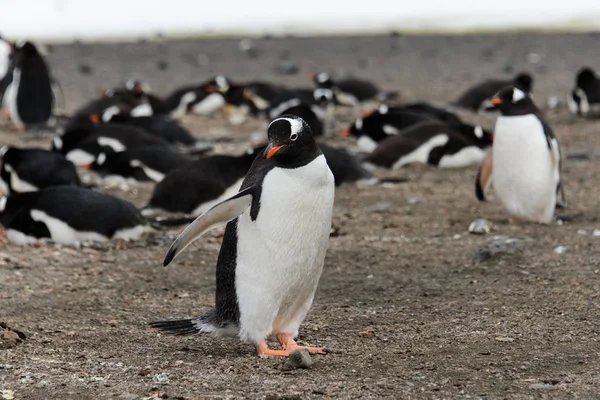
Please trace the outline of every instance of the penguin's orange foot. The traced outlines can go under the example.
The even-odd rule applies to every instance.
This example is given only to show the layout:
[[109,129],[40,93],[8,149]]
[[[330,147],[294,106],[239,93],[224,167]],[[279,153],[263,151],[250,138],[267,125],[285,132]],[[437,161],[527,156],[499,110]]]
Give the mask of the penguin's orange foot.
[[288,350],[276,350],[269,348],[265,341],[262,342],[256,346],[258,354],[261,357],[287,357],[292,352]]
[[314,354],[327,354],[331,352],[331,350],[325,348],[304,346],[298,345],[291,335],[285,333],[281,333],[276,335],[276,337],[283,349],[288,350],[290,353],[300,349],[306,349],[309,353]]
[[10,112],[8,110],[2,109],[1,111],[0,109],[0,114],[4,119],[9,120],[10,120]]

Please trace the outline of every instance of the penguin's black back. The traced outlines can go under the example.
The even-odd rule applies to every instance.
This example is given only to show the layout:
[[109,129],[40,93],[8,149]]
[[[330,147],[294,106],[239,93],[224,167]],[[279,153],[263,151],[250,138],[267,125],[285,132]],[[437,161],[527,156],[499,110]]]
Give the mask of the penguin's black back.
[[9,175],[5,168],[8,163],[15,171],[20,179],[25,181],[35,186],[40,189],[51,186],[70,185],[79,186],[80,182],[74,165],[68,160],[66,160],[62,154],[42,149],[21,149],[10,147],[2,157],[2,178],[10,187],[10,180],[7,180]]
[[122,116],[118,116],[112,119],[111,122],[137,127],[172,144],[178,144],[191,146],[195,144],[196,140],[187,129],[178,124],[175,120],[166,115],[155,115],[151,116],[134,117]]
[[421,114],[426,115],[448,124],[455,124],[457,125],[461,123],[460,118],[455,114],[449,111],[432,105],[424,102],[414,103],[401,106],[397,107],[389,107],[389,113],[401,112],[405,112]]
[[373,99],[379,95],[380,91],[377,86],[373,83],[368,81],[358,79],[350,78],[346,78],[348,79],[336,80],[334,85],[342,92],[351,94],[355,97],[360,101],[364,101]]
[[376,141],[380,141],[391,135],[385,132],[384,128],[387,124],[397,130],[403,130],[420,123],[429,121],[430,122],[436,119],[428,115],[412,112],[401,111],[403,112],[388,113],[382,114],[378,112],[375,112],[370,115],[363,118],[362,128],[356,131],[353,124],[350,131],[359,136],[364,133]]
[[319,146],[326,159],[328,165],[334,176],[336,186],[339,186],[344,183],[350,183],[373,178],[372,173],[366,170],[357,159],[345,150],[320,143]]
[[[22,232],[37,231],[43,230],[38,223],[30,219],[30,213],[33,209],[41,211],[52,217],[62,221],[77,231],[96,232],[110,238],[119,230],[147,224],[145,220],[133,205],[125,201],[109,195],[74,186],[54,186],[35,192],[19,193],[8,197],[5,210],[0,215],[0,221],[8,230],[12,227]],[[50,237],[48,233],[45,237]]]
[[134,148],[125,151],[106,154],[101,164],[98,159],[93,165],[93,169],[102,175],[116,175],[124,177],[132,177],[138,180],[148,180],[148,178],[140,168],[131,165],[132,161],[137,161],[150,168],[161,173],[166,174],[191,162],[191,158],[163,146],[149,146],[147,147]]
[[20,119],[27,124],[39,124],[47,122],[52,114],[53,103],[54,99],[52,89],[52,84],[48,68],[44,60],[33,44],[26,42],[22,48],[15,50],[15,66],[20,72],[20,80],[18,84],[17,101],[17,107]]

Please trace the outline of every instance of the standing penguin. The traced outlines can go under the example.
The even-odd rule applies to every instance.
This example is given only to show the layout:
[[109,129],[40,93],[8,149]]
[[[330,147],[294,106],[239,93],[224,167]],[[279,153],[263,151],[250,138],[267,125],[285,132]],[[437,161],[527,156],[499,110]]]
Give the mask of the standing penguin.
[[592,69],[588,67],[585,67],[578,72],[576,79],[575,86],[567,98],[568,105],[571,113],[583,116],[597,116],[600,109],[600,80]]
[[[228,222],[217,263],[217,287],[215,308],[198,317],[185,320],[156,322],[150,323],[153,327],[178,335],[208,333],[218,336],[232,335],[255,345],[260,356],[285,356],[302,347],[313,353],[326,353],[324,348],[299,346],[295,341],[300,326],[311,306],[323,267],[332,218],[334,195],[334,179],[324,157],[314,139],[309,126],[300,118],[288,115],[273,120],[268,128],[269,146],[256,158],[245,179],[239,193],[215,206],[197,219],[179,236],[168,251],[164,264],[167,265],[191,243],[213,227]],[[276,337],[283,350],[275,350],[268,347],[266,340],[271,334]]]
[[3,110],[8,113],[13,124],[20,130],[24,130],[26,125],[46,123],[51,118],[54,102],[54,97],[51,78],[47,65],[35,46],[30,42],[25,41],[16,43],[13,56],[12,65],[9,78],[9,82],[3,97]]
[[478,175],[476,190],[479,199],[483,199],[483,190],[491,180],[498,197],[508,212],[512,224],[524,221],[547,223],[552,221],[557,203],[564,206],[564,195],[561,179],[561,156],[558,142],[551,129],[539,115],[539,111],[528,94],[515,87],[509,87],[502,90],[492,98],[491,103],[501,113],[496,122],[492,152],[492,160],[483,163]]

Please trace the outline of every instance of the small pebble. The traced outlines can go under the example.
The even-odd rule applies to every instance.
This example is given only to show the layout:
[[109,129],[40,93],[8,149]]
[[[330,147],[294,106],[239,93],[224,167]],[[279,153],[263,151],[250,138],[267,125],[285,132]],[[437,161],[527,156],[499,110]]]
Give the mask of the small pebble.
[[563,103],[561,98],[557,96],[552,96],[548,98],[547,105],[549,110],[555,111],[561,108],[561,107]]
[[540,62],[542,58],[540,54],[536,53],[529,53],[527,56],[527,61],[532,64],[536,64]]
[[600,230],[598,229],[594,229],[593,233],[592,231],[592,236],[596,237],[600,237]]
[[554,385],[543,383],[536,383],[529,385],[529,389],[535,390],[539,390],[554,389]]
[[277,66],[276,71],[281,75],[294,75],[298,74],[299,70],[299,68],[296,63],[290,60],[286,60],[284,61],[283,61]]
[[291,353],[286,360],[284,365],[284,369],[288,370],[301,368],[304,369],[308,369],[313,363],[309,353],[306,349],[300,349]]
[[373,204],[372,204],[364,209],[368,212],[379,212],[387,210],[392,207],[392,204],[388,202],[378,202]]
[[565,246],[559,246],[554,249],[554,250],[555,253],[560,254],[564,254],[567,249],[567,247]]
[[480,218],[472,222],[468,228],[468,232],[474,234],[478,234],[482,235],[485,234],[490,233],[491,229],[489,222],[485,219]]
[[160,384],[168,384],[169,382],[169,374],[165,372],[161,373],[154,375],[153,379],[153,383]]

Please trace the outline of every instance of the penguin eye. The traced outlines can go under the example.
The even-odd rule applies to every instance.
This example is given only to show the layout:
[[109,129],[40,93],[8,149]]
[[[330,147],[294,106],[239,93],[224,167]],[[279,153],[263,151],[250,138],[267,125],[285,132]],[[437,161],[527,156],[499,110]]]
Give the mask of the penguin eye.
[[298,134],[296,133],[292,133],[290,137],[291,142],[292,141],[296,141],[298,137]]

